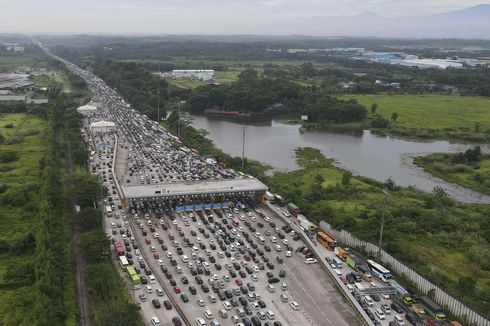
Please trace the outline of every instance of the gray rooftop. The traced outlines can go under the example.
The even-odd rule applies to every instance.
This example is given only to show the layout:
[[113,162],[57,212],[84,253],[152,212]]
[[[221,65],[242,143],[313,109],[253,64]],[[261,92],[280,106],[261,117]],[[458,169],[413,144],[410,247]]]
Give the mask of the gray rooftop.
[[153,185],[137,185],[123,186],[123,190],[127,199],[137,199],[163,197],[183,197],[193,195],[218,195],[234,193],[253,194],[258,194],[265,193],[269,188],[255,178],[245,178],[243,179],[236,179],[213,181],[206,181],[183,183],[172,183]]

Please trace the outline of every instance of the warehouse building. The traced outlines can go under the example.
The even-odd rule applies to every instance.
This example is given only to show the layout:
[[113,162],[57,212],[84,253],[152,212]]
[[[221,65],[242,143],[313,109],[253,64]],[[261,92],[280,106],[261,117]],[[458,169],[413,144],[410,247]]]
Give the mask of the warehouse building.
[[180,78],[185,79],[189,79],[205,81],[212,80],[214,75],[214,70],[173,70],[172,73],[172,77],[177,79]]

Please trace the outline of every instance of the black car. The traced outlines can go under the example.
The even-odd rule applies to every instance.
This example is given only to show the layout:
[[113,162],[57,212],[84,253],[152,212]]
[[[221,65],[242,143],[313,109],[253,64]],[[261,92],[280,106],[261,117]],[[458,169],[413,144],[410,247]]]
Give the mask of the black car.
[[247,294],[248,292],[248,291],[247,287],[246,287],[242,285],[241,287],[240,285],[240,290],[242,293],[243,294]]
[[223,291],[219,291],[218,294],[219,299],[222,301],[226,300],[227,298],[224,292]]
[[243,316],[242,321],[244,325],[245,326],[252,326],[252,324],[249,318],[248,317],[244,317]]
[[267,245],[265,245],[264,248],[265,251],[270,252],[271,250],[271,248]]
[[218,263],[214,264],[214,265],[217,271],[218,269],[218,271],[221,270],[222,267],[221,266],[219,263]]
[[188,294],[183,293],[182,295],[181,293],[181,297],[180,295],[182,301],[185,303],[187,303],[189,300],[188,296],[186,295]]
[[225,290],[224,293],[227,298],[230,299],[233,297],[233,293],[229,290]]
[[148,268],[144,268],[144,271],[146,275],[151,275],[152,273],[152,271]]
[[170,279],[170,282],[171,286],[176,286],[177,284],[175,280],[176,279],[171,278],[173,279]]
[[269,269],[273,270],[274,269],[274,265],[272,264],[273,263],[267,262],[267,264],[266,264]]
[[229,301],[232,306],[234,307],[238,307],[238,304],[237,300],[233,299],[229,299],[231,300]]
[[280,277],[282,278],[286,276],[286,271],[284,270],[280,270],[279,274],[279,278]]
[[198,276],[196,276],[195,279],[196,283],[199,285],[203,284],[203,281],[202,277]]
[[195,287],[193,286],[189,286],[189,291],[192,295],[196,295],[197,293],[197,291]]
[[161,246],[162,250],[167,251],[168,249],[169,248],[165,245],[167,244],[161,244]]
[[184,275],[181,279],[182,283],[185,284],[185,285],[189,283],[189,281],[187,277],[185,276]]
[[195,268],[191,268],[190,271],[192,276],[193,275],[194,276],[198,274],[197,270]]
[[210,256],[209,258],[209,262],[214,264],[216,261],[215,257],[214,256]]
[[248,304],[247,300],[243,297],[239,297],[238,300],[242,306],[247,306]]
[[279,278],[273,277],[268,279],[268,283],[272,284],[277,283],[280,281]]
[[148,278],[147,280],[146,276],[140,276],[141,283],[144,284],[148,284]]
[[264,301],[263,300],[259,300],[258,302],[257,300],[258,305],[262,308],[266,308],[266,305]]
[[204,293],[208,293],[209,291],[209,287],[205,284],[203,284],[202,283],[201,288]]
[[170,261],[172,266],[175,266],[173,267],[177,266],[177,261],[175,259],[171,259]]
[[173,277],[171,273],[167,271],[167,273],[165,273],[166,278],[170,280],[170,279],[174,278]]
[[248,306],[244,306],[243,308],[244,310],[247,315],[251,315],[252,313],[252,311],[250,307]]
[[246,278],[247,273],[246,275],[245,271],[241,270],[239,271],[238,272],[241,278]]
[[251,320],[254,326],[261,326],[261,322],[259,318],[257,316],[253,316],[252,315]]
[[283,258],[282,258],[278,256],[276,256],[276,262],[280,264],[283,264]]
[[139,264],[140,268],[144,269],[146,266],[144,262],[142,261],[140,261]]
[[175,250],[177,250],[177,254],[179,255],[183,255],[183,249],[179,247]]
[[168,271],[166,267],[164,265],[160,265],[160,268],[163,273],[166,273]]
[[152,302],[153,306],[157,309],[159,309],[161,306],[160,301],[157,299],[153,299]]
[[251,283],[247,283],[247,288],[251,291],[255,291],[255,286]]
[[172,305],[170,301],[169,300],[165,300],[163,303],[165,307],[167,310],[171,310],[172,309]]
[[394,302],[392,303],[391,303],[390,307],[395,311],[398,313],[402,313],[404,312],[401,306],[398,304]]

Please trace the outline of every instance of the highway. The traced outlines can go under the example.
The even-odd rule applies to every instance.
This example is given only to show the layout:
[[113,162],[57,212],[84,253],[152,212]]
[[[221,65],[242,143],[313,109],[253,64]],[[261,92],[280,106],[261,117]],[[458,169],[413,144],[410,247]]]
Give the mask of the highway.
[[[58,57],[53,57],[65,63],[70,70],[85,79],[93,95],[92,101],[97,109],[86,114],[82,131],[90,151],[90,166],[110,192],[102,207],[111,206],[111,212],[104,215],[105,230],[114,242],[125,243],[125,255],[144,277],[146,273],[149,283],[132,286],[111,245],[111,253],[120,274],[126,281],[131,295],[140,306],[144,323],[150,325],[152,317],[157,317],[162,325],[175,325],[172,319],[177,317],[185,324],[195,324],[201,318],[208,323],[212,321],[217,325],[281,325],[360,325],[351,307],[337,291],[319,264],[305,264],[305,257],[295,249],[305,245],[302,240],[293,240],[293,236],[283,230],[284,223],[270,208],[259,203],[253,196],[241,193],[225,195],[217,194],[198,199],[193,195],[187,198],[149,198],[132,201],[125,197],[125,187],[138,185],[147,186],[166,184],[195,184],[206,181],[220,182],[243,179],[235,171],[225,168],[182,147],[178,139],[135,110],[112,89],[96,76]],[[197,209],[190,211],[176,212],[176,207],[190,201],[208,203],[212,202],[229,204],[231,208]],[[154,308],[153,299],[171,301],[173,308]],[[93,122],[110,121],[104,128],[94,127]],[[268,279],[278,278],[278,282],[270,284]],[[206,265],[200,262],[209,262],[208,271],[202,268]],[[195,294],[190,293],[190,285],[196,288]],[[291,254],[286,255],[286,246],[291,248]],[[209,310],[213,315],[205,315],[205,310]],[[155,289],[164,290],[159,296]],[[189,301],[184,303],[183,293]],[[281,269],[286,275],[279,276]],[[188,256],[185,263],[182,255]],[[224,309],[227,316],[219,312]],[[208,296],[215,295],[216,301]],[[210,288],[216,286],[216,293]],[[294,308],[291,301],[297,302]],[[274,290],[266,288],[272,285]]]

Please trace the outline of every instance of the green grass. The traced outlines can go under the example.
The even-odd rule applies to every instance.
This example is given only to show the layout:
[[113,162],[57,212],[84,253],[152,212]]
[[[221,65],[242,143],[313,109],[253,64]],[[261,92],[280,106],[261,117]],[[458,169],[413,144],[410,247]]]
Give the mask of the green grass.
[[222,83],[229,83],[234,82],[238,79],[238,75],[239,75],[241,71],[239,70],[228,70],[226,71],[216,71],[214,75],[214,78],[217,82]]
[[14,69],[18,66],[29,66],[35,63],[36,61],[34,57],[27,55],[21,54],[17,54],[19,55],[0,55],[0,73],[7,72],[12,72],[12,69]]
[[[435,129],[434,137],[428,137],[426,138],[463,139],[472,140],[471,138],[486,140],[490,129],[490,99],[482,97],[468,96],[426,95],[394,95],[382,94],[378,95],[352,95],[342,96],[343,99],[356,99],[369,109],[373,103],[378,103],[377,113],[388,119],[391,119],[392,113],[397,111],[398,115],[397,121],[392,122],[392,132],[387,129],[387,133],[396,133],[403,130],[422,130]],[[475,132],[475,122],[480,122],[480,132]]]
[[451,159],[455,157],[456,154],[443,153],[436,153],[425,156],[416,158],[414,162],[428,172],[435,176],[445,180],[476,191],[485,194],[490,195],[490,155],[488,154],[483,155],[482,160],[479,162],[471,164],[455,164],[451,162]]
[[[490,246],[484,236],[490,231],[485,220],[488,213],[488,206],[466,205],[453,202],[444,205],[435,196],[410,188],[396,187],[390,191],[387,207],[384,241],[384,248],[393,255],[413,268],[430,280],[444,288],[470,305],[482,311],[484,307],[477,297],[490,295],[490,264],[486,264],[490,258]],[[327,159],[318,159],[314,149],[296,151],[298,162],[303,168],[295,171],[284,173],[276,173],[270,180],[271,189],[299,206],[304,214],[315,221],[324,220],[338,229],[345,229],[362,239],[376,243],[379,237],[380,220],[383,204],[383,184],[366,178],[352,176],[347,184],[342,183],[345,171],[330,164]],[[463,277],[469,277],[475,279],[479,294],[471,293],[462,293],[458,285],[458,280]],[[321,179],[318,176],[322,176],[320,191],[314,182]]]
[[191,80],[183,79],[181,80],[169,80],[169,83],[176,86],[180,88],[189,89],[193,89],[206,84],[207,83],[197,80]]
[[[9,163],[0,163],[0,167],[13,166],[13,170],[0,173],[0,185],[5,185],[9,188],[23,186],[30,183],[41,183],[39,162],[42,158],[45,148],[45,144],[42,137],[43,121],[35,116],[22,113],[16,114],[0,114],[0,133],[6,137],[7,141],[27,130],[38,130],[40,134],[24,137],[20,143],[14,144],[0,144],[0,152],[13,151],[19,156],[19,160]],[[19,296],[22,292],[30,293],[30,285],[24,286],[5,278],[5,274],[8,268],[12,268],[20,263],[32,260],[33,256],[32,249],[18,253],[12,253],[7,250],[0,254],[0,307],[0,324],[13,325],[22,319],[24,308],[18,302],[27,299]],[[39,194],[32,192],[30,202],[17,206],[0,204],[0,241],[10,244],[17,237],[22,236],[33,230],[38,198]],[[8,124],[13,124],[15,128],[3,128]]]

